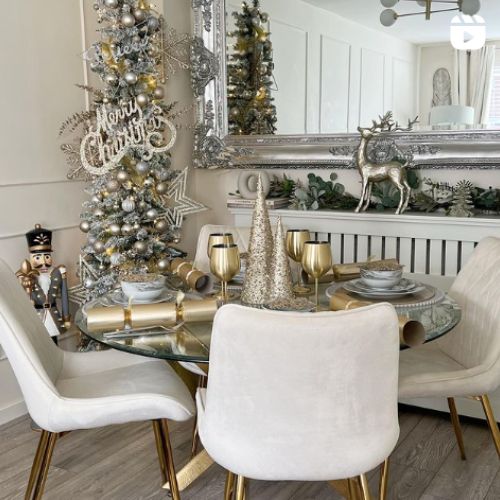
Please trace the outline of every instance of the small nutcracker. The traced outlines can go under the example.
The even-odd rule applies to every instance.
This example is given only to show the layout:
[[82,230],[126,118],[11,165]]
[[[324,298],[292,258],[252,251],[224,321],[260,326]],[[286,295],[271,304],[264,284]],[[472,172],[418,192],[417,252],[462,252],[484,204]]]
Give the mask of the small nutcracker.
[[[69,303],[66,267],[62,266],[53,267],[52,254],[52,232],[37,224],[33,230],[29,231],[26,235],[30,255],[30,259],[23,262],[20,269],[16,274],[21,284],[30,297],[49,334],[54,337],[65,331],[70,324]],[[57,298],[61,298],[61,311],[58,310]]]

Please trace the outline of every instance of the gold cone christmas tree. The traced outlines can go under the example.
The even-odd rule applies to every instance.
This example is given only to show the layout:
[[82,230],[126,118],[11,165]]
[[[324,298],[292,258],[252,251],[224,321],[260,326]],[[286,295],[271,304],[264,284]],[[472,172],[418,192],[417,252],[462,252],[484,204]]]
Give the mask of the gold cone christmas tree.
[[294,297],[290,264],[286,249],[285,238],[281,218],[278,218],[276,231],[274,241],[274,245],[272,259],[271,287],[270,300],[283,299],[293,299]]
[[269,302],[270,290],[270,278],[272,265],[271,265],[273,246],[273,237],[260,174],[257,185],[257,198],[255,204],[250,235],[248,261],[245,279],[241,299],[243,303],[254,305],[261,305]]

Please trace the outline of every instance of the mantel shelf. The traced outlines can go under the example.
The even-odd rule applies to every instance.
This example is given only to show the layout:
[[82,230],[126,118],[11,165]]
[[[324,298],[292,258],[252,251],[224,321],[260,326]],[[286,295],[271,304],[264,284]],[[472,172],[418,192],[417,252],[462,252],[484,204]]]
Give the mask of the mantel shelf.
[[[356,213],[352,211],[330,210],[308,210],[279,209],[275,210],[269,210],[270,215],[275,217],[280,216],[284,218],[289,218],[309,220],[338,220],[359,222],[362,221],[370,221],[374,223],[393,223],[405,224],[409,223],[433,225],[443,225],[452,226],[456,225],[463,226],[465,225],[475,227],[491,227],[500,228],[500,216],[490,215],[479,215],[471,218],[451,217],[441,213],[422,213],[410,212],[399,215],[394,214],[392,211],[371,211],[360,213]],[[235,216],[252,214],[253,208],[228,208],[229,212]]]

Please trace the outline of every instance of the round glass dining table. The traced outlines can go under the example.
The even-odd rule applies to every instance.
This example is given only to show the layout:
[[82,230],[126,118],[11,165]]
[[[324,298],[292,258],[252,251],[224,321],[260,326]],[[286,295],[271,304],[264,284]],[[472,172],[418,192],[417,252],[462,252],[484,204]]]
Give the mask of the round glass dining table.
[[[75,319],[76,324],[80,331],[95,341],[108,347],[144,356],[175,361],[202,363],[209,363],[210,343],[213,322],[186,323],[164,330],[152,327],[146,330],[135,331],[131,329],[122,336],[115,336],[112,332],[98,333],[89,331],[84,313],[80,309],[77,313]],[[442,300],[435,304],[420,308],[415,307],[403,310],[398,310],[398,314],[403,314],[410,319],[421,322],[426,332],[425,343],[434,340],[446,334],[457,325],[461,317],[460,309],[456,302],[445,295]],[[321,302],[324,306],[328,306],[328,299],[323,292]],[[408,348],[402,344],[401,349]]]

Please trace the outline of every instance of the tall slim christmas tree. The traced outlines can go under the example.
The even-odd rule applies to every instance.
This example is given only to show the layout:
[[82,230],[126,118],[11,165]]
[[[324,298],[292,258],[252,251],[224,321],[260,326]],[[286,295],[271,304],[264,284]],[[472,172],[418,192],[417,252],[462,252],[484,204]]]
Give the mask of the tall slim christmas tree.
[[168,269],[170,257],[176,252],[170,245],[179,241],[181,224],[186,214],[202,210],[203,206],[185,197],[187,169],[182,171],[171,170],[171,150],[176,140],[176,129],[172,121],[172,106],[164,102],[165,65],[166,49],[163,19],[146,0],[97,0],[95,4],[100,28],[101,40],[93,44],[86,54],[90,67],[100,78],[104,85],[101,90],[83,86],[94,97],[90,111],[75,114],[64,123],[62,129],[73,131],[83,124],[83,134],[77,146],[67,145],[63,146],[73,167],[70,177],[85,176],[92,181],[87,190],[91,198],[83,206],[80,228],[88,236],[82,251],[81,261],[88,271],[83,278],[90,297],[101,295],[114,287],[123,272],[162,272]]
[[268,15],[260,11],[259,0],[252,0],[252,7],[245,1],[242,5],[242,12],[233,12],[236,26],[235,31],[228,34],[236,39],[228,63],[228,90],[229,130],[231,134],[243,135],[262,134],[274,134],[276,130],[276,108],[273,103],[274,99],[271,94],[271,89],[273,82],[273,71],[272,44],[265,26],[268,21]]

